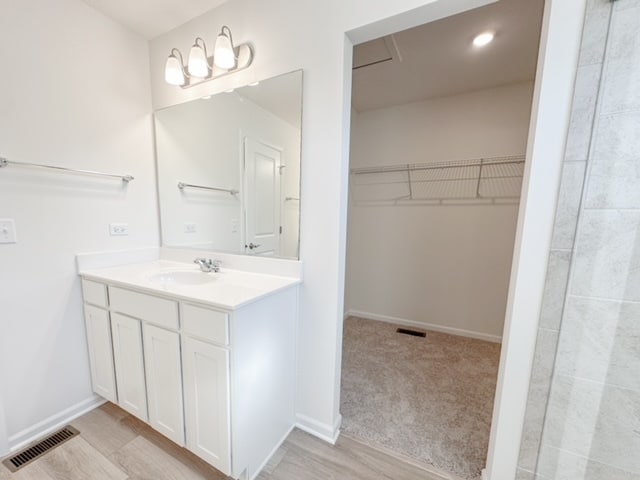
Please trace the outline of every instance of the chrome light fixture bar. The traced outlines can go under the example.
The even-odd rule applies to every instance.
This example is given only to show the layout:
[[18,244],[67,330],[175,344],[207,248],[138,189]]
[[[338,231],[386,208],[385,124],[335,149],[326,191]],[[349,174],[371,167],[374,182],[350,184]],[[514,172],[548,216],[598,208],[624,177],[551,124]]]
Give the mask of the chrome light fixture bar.
[[217,36],[212,57],[208,55],[205,41],[200,37],[196,38],[190,50],[186,66],[181,53],[177,48],[172,48],[165,65],[165,80],[168,84],[186,88],[248,68],[251,64],[253,59],[253,51],[248,42],[234,47],[231,31],[225,24]]

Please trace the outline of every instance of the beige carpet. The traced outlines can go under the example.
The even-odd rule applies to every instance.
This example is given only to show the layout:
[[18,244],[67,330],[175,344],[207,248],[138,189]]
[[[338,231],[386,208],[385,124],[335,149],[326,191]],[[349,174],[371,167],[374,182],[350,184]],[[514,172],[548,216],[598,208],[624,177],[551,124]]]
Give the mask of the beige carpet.
[[413,458],[466,479],[478,479],[485,464],[500,350],[499,344],[428,331],[425,339],[395,333],[397,326],[380,322],[351,317],[345,321],[344,328],[341,412],[343,416],[342,431],[366,442]]

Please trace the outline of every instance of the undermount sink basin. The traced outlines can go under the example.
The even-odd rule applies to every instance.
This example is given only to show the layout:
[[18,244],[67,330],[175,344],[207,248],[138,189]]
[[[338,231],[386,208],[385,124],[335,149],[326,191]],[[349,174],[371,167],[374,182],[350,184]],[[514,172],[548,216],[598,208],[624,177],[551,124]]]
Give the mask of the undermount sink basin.
[[164,285],[199,285],[209,283],[215,281],[215,277],[210,274],[198,271],[173,271],[171,272],[167,272],[157,273],[150,276],[149,280],[153,283]]

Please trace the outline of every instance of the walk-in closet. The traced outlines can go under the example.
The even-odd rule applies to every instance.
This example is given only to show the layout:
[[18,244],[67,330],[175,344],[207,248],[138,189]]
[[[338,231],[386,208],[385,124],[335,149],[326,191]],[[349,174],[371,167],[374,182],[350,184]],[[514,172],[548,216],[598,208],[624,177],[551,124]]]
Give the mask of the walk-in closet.
[[356,46],[354,50],[347,258],[341,404],[344,434],[396,455],[406,457],[449,479],[476,479],[485,465],[522,185],[541,24],[544,1],[506,0]]

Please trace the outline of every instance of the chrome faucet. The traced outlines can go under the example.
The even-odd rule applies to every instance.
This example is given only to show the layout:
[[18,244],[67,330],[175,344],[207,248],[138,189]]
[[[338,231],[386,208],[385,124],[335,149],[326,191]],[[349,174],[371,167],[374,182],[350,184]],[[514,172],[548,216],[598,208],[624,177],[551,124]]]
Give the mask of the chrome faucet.
[[219,272],[222,263],[220,260],[216,260],[201,258],[195,258],[194,263],[198,264],[202,272]]

